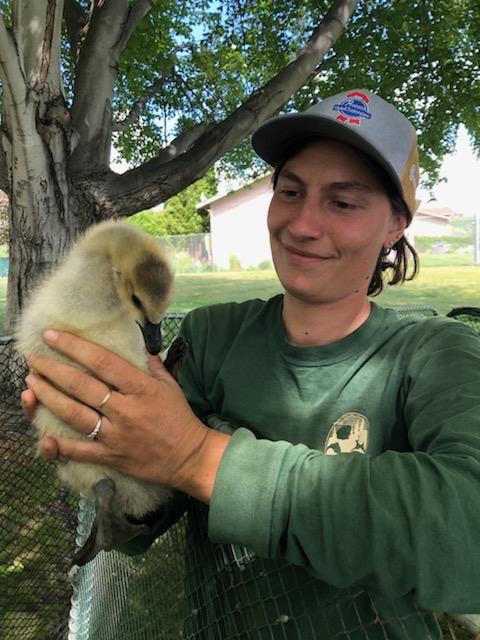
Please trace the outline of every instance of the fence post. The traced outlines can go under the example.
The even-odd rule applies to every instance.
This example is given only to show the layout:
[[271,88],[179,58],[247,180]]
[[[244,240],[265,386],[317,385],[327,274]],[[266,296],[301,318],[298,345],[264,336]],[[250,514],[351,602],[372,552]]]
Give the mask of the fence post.
[[475,215],[474,228],[474,264],[478,266],[480,263],[480,211],[477,211]]

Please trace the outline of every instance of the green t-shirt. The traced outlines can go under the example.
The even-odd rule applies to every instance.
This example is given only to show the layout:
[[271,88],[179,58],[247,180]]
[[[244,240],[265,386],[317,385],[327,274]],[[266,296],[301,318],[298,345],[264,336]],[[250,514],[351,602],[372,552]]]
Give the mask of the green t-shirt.
[[213,413],[228,422],[233,433],[222,460],[209,510],[190,499],[189,566],[192,578],[188,593],[191,610],[184,634],[189,638],[322,638],[382,638],[435,639],[441,636],[431,611],[480,612],[480,431],[480,338],[470,329],[448,318],[400,317],[373,304],[369,319],[348,337],[323,347],[295,347],[287,342],[282,323],[283,295],[264,302],[259,300],[201,308],[188,315],[182,329],[191,349],[181,375],[183,389],[198,416]]

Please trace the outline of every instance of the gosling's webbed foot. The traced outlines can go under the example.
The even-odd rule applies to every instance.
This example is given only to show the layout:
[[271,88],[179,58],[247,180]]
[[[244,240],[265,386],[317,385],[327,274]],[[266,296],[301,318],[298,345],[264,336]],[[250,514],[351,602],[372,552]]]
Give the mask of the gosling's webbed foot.
[[172,343],[165,358],[164,365],[171,375],[178,381],[179,372],[185,358],[188,349],[188,345],[184,337],[178,336]]
[[116,491],[115,484],[111,479],[102,479],[95,484],[94,491],[96,506],[96,514],[90,534],[84,544],[75,554],[73,558],[73,564],[82,566],[91,560],[102,550],[109,551],[128,542],[137,536],[148,531],[149,527],[145,525],[133,524],[120,514],[115,513],[113,509],[113,503]]

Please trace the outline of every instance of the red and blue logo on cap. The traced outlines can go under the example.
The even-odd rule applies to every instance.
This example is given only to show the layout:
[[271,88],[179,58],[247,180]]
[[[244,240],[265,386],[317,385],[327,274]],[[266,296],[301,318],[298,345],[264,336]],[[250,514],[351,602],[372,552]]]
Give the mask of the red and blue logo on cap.
[[336,119],[344,123],[354,125],[360,125],[362,119],[370,119],[372,116],[368,109],[369,98],[363,93],[358,91],[354,91],[346,95],[348,97],[340,103],[334,105],[333,110],[340,112]]

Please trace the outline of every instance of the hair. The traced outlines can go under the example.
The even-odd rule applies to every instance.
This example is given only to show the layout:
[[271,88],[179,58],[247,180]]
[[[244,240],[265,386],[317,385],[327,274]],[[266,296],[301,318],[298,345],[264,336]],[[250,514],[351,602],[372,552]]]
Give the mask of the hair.
[[[417,274],[419,270],[419,260],[418,255],[406,237],[404,235],[391,247],[386,249],[382,247],[367,291],[368,295],[377,296],[383,291],[385,284],[392,285],[412,280]],[[373,159],[361,150],[352,147],[382,186],[390,202],[392,214],[404,216],[409,223],[411,219],[411,215],[401,195],[391,179],[383,168]],[[309,137],[296,140],[287,147],[274,167],[274,172],[272,178],[272,185],[275,190],[278,181],[279,175],[285,163],[309,146],[325,137]]]

